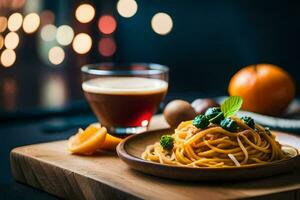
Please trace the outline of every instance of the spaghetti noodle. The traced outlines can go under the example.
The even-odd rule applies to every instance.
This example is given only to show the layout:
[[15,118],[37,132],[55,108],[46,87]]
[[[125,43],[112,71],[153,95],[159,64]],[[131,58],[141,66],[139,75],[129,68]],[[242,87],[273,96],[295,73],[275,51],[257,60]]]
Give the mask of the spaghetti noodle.
[[230,132],[224,129],[220,125],[210,123],[208,127],[204,129],[199,129],[194,126],[191,121],[182,122],[175,130],[175,133],[171,136],[174,140],[173,148],[169,150],[165,150],[158,142],[152,145],[147,146],[145,150],[142,154],[142,159],[164,164],[185,166],[200,167],[222,167],[245,166],[268,163],[285,159],[292,156],[290,154],[282,150],[282,145],[275,140],[275,135],[256,123],[252,129],[240,119],[234,116],[230,118],[237,122],[238,127],[238,131],[234,132]]

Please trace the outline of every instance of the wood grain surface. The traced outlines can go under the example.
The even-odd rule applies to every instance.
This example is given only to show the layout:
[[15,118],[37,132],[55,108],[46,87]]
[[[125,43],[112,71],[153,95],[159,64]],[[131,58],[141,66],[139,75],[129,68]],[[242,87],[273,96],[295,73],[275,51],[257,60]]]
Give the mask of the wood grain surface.
[[[20,147],[13,149],[11,153],[11,167],[13,175],[17,180],[60,197],[70,199],[172,199],[176,200],[185,199],[278,199],[300,199],[300,169],[290,173],[272,177],[250,181],[238,182],[233,181],[227,182],[192,182],[176,181],[165,179],[143,174],[139,172],[132,170],[117,157],[116,153],[108,152],[100,152],[91,156],[85,156],[71,155],[66,148],[66,141],[53,142]],[[151,128],[153,130],[167,127],[161,116],[156,116],[153,120]]]

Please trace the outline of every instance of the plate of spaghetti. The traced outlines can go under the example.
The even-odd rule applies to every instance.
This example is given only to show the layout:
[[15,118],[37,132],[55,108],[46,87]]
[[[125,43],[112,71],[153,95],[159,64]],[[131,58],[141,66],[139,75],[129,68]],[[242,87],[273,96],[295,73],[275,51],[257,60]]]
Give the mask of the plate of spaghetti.
[[241,106],[243,100],[239,97],[231,97],[222,104],[220,108],[214,108],[208,109],[205,115],[196,116],[193,120],[183,121],[174,129],[168,129],[148,132],[129,137],[119,144],[117,150],[119,157],[133,168],[148,174],[175,179],[188,180],[241,180],[269,176],[286,172],[290,172],[300,164],[299,149],[300,151],[300,137],[285,133],[273,132],[268,128],[255,123],[253,119],[247,116],[239,118],[235,114]]

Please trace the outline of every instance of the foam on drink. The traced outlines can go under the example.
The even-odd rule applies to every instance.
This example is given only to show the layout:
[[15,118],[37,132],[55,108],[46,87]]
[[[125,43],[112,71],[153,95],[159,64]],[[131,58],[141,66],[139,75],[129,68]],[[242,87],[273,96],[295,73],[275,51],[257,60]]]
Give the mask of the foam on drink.
[[156,79],[147,78],[133,77],[111,77],[107,78],[97,78],[93,79],[83,82],[82,87],[84,91],[92,93],[113,94],[134,94],[155,93],[163,91],[166,91],[168,86],[167,82],[162,80]]

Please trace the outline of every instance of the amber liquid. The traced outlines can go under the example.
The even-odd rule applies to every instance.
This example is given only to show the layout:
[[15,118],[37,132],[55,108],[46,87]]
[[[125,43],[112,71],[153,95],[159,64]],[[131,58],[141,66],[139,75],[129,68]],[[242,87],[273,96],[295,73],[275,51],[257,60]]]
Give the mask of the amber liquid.
[[115,78],[102,78],[94,79],[84,82],[82,88],[83,86],[84,93],[93,111],[102,125],[105,126],[113,132],[115,132],[116,128],[143,127],[147,127],[152,116],[165,96],[167,89],[167,84],[165,81],[153,79],[145,78],[126,77],[126,78],[117,77]]

